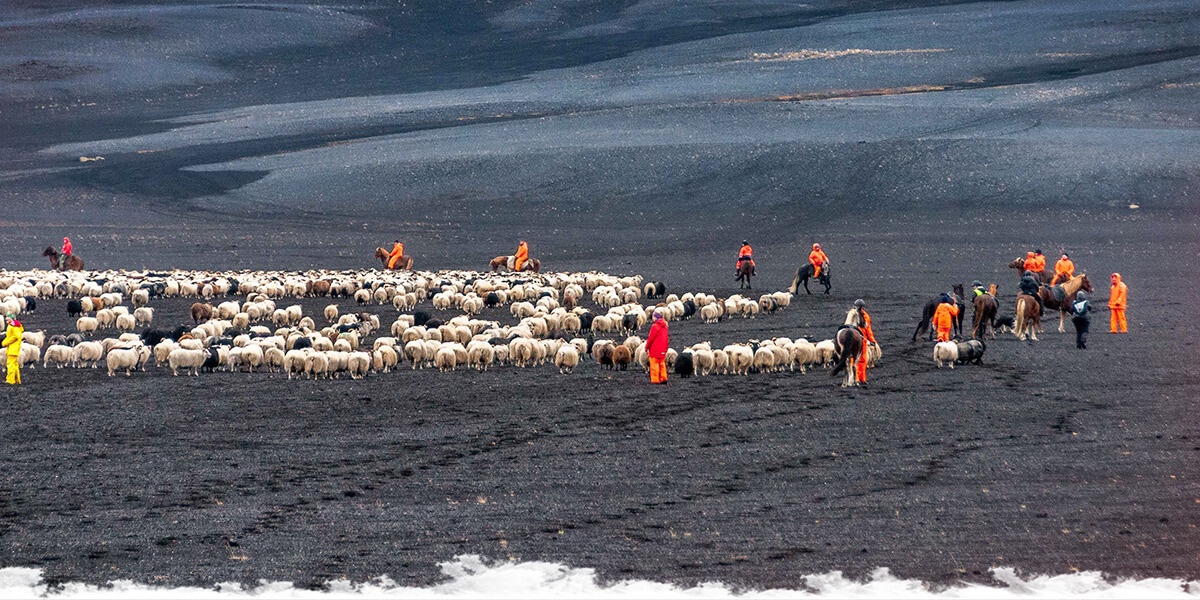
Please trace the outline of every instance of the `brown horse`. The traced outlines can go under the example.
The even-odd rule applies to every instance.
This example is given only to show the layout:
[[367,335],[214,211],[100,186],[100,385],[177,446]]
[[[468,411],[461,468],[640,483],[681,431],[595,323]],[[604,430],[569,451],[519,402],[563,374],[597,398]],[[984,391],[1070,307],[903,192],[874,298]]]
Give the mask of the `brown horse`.
[[[1064,323],[1077,294],[1081,290],[1092,294],[1094,290],[1085,274],[1080,274],[1054,287],[1042,285],[1039,290],[1039,295],[1044,305],[1045,309],[1050,310],[1057,309],[1060,313],[1059,333],[1065,333]],[[1054,288],[1061,288],[1063,293],[1061,302]]]
[[998,303],[994,295],[990,293],[986,293],[977,296],[974,300],[974,306],[972,338],[986,337],[990,329],[992,338],[995,338],[994,320],[998,311]]
[[[393,270],[412,270],[413,262],[413,258],[408,255],[401,255]],[[377,247],[373,257],[381,260],[384,270],[388,268],[390,253],[385,249],[381,247]]]
[[[489,263],[490,272],[497,273],[507,270],[513,270],[513,265],[515,264],[514,257],[510,255],[495,256]],[[528,258],[521,269],[523,272],[528,271],[535,273],[540,273],[540,260],[533,258]]]
[[[1054,276],[1053,272],[1043,270],[1042,272],[1033,274],[1042,284],[1048,284],[1052,281]],[[1025,271],[1024,264],[1025,258],[1018,258],[1007,265],[1009,266],[1007,267],[1018,270],[1018,273],[1023,276]]]
[[836,376],[841,370],[846,369],[846,379],[841,387],[852,387],[857,385],[855,362],[860,358],[864,339],[858,328],[849,324],[839,329],[834,339],[835,349],[835,366],[830,376]]
[[1036,332],[1040,327],[1040,308],[1035,298],[1025,294],[1018,294],[1016,302],[1014,333],[1019,340],[1030,339],[1037,342]]
[[67,256],[65,265],[62,265],[60,259],[61,256],[59,252],[48,246],[43,252],[43,256],[48,257],[51,264],[51,269],[61,271],[67,270],[76,271],[82,271],[84,267],[84,261],[74,254]]
[[739,288],[752,289],[751,284],[751,279],[754,274],[754,268],[749,260],[743,260],[738,263],[737,273],[734,281],[739,281]]

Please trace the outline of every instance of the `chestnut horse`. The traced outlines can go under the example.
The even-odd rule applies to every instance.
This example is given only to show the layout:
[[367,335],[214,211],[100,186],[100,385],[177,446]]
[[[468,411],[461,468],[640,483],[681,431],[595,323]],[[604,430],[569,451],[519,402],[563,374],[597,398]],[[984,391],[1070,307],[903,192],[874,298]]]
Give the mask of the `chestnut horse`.
[[[515,263],[514,257],[510,255],[495,256],[489,263],[490,272],[497,273],[506,270],[512,270]],[[533,258],[528,258],[521,269],[523,272],[528,271],[535,273],[540,273],[540,260]]]
[[[1033,274],[1042,284],[1048,284],[1053,280],[1054,274],[1050,271],[1043,270],[1042,272]],[[1018,258],[1007,265],[1009,266],[1007,267],[1018,270],[1019,275],[1022,277],[1025,271],[1024,264],[1025,258]]]
[[1036,299],[1029,295],[1023,294],[1018,294],[1016,303],[1014,333],[1018,339],[1037,341],[1036,332],[1040,327],[1040,308]]
[[993,293],[985,293],[975,297],[973,304],[974,308],[972,338],[986,337],[990,329],[992,338],[995,339],[995,326],[994,321],[998,311],[998,303]]
[[[1054,287],[1044,285],[1039,288],[1039,295],[1046,310],[1058,309],[1060,313],[1059,333],[1065,333],[1064,323],[1077,294],[1081,290],[1092,294],[1094,290],[1085,274],[1080,274]],[[1062,288],[1063,294],[1062,301],[1058,300],[1055,288]]]
[[740,262],[739,262],[736,275],[735,280],[739,282],[739,289],[743,288],[752,289],[751,284],[751,279],[754,273],[754,269],[750,260],[745,260]]
[[51,269],[61,271],[65,270],[78,271],[82,271],[84,267],[84,261],[74,254],[67,256],[65,267],[60,264],[60,253],[53,248],[48,246],[43,252],[43,256],[48,257],[51,264]]
[[[412,270],[413,262],[413,258],[408,255],[401,255],[393,270]],[[388,268],[390,253],[385,249],[381,247],[377,247],[373,257],[381,260],[384,270]]]

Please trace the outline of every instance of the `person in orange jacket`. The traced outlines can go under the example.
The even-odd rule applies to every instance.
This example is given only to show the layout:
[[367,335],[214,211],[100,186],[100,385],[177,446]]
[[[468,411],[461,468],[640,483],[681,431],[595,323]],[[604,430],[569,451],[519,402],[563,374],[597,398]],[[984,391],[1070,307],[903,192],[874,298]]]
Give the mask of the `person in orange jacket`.
[[860,320],[860,324],[859,329],[864,338],[864,343],[860,355],[856,361],[856,378],[858,383],[865,384],[867,380],[868,344],[878,344],[873,333],[870,316],[865,309],[865,303],[862,299],[858,299],[853,303],[859,312]]
[[390,252],[387,267],[389,269],[394,269],[397,263],[403,255],[404,245],[398,240],[394,240],[393,248]]
[[1111,284],[1108,306],[1110,310],[1110,333],[1127,333],[1126,306],[1127,308],[1127,285],[1122,282],[1122,276],[1118,273],[1113,273],[1110,278]]
[[665,359],[669,344],[669,332],[667,324],[661,312],[656,310],[652,316],[653,323],[649,331],[645,344],[649,360],[651,384],[665,384],[667,380],[667,371],[665,363]]
[[959,310],[953,301],[949,294],[943,293],[933,316],[931,322],[937,333],[937,342],[950,341],[950,332],[953,326],[954,318],[959,314]]
[[823,251],[819,243],[814,243],[808,258],[809,262],[814,266],[814,278],[819,278],[822,269],[824,265],[829,260],[827,256]]
[[527,242],[524,240],[520,240],[518,248],[514,256],[514,270],[519,272],[529,257],[529,250]]
[[1034,264],[1035,266],[1034,273],[1039,275],[1045,271],[1046,265],[1046,258],[1040,249],[1036,249],[1034,258],[1035,262]]
[[1073,277],[1074,266],[1073,262],[1069,259],[1068,254],[1064,252],[1059,260],[1054,264],[1055,275],[1050,284],[1055,285],[1061,281],[1066,281]]
[[756,275],[755,270],[756,265],[753,259],[753,250],[748,241],[744,240],[738,256],[737,265],[735,268],[735,272],[739,272],[743,262],[745,261],[749,261],[751,268],[751,275]]

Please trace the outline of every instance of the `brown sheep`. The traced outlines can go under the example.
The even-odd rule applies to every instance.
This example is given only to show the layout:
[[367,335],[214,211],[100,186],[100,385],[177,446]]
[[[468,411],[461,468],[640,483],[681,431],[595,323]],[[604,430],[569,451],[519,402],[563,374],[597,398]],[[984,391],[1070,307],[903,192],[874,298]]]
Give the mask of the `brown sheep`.
[[627,370],[629,365],[632,360],[632,354],[628,347],[621,345],[623,346],[616,346],[613,351],[612,360],[615,367],[623,371]]
[[199,323],[203,321],[207,321],[212,318],[213,308],[210,304],[196,302],[192,305],[190,313],[195,323]]

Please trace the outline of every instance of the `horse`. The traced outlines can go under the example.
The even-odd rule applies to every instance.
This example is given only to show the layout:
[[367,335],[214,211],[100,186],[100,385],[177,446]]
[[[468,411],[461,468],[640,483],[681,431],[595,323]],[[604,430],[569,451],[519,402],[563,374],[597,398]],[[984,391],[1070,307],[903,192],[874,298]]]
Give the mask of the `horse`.
[[754,270],[750,260],[739,261],[735,280],[739,282],[739,288],[752,289],[751,284],[751,279]]
[[1037,341],[1036,331],[1040,326],[1040,309],[1036,299],[1026,294],[1018,294],[1016,302],[1014,333],[1018,339]]
[[[1052,281],[1054,276],[1053,272],[1044,270],[1039,273],[1034,273],[1034,276],[1039,279],[1039,282],[1043,284],[1048,284]],[[1024,267],[1025,258],[1018,258],[1008,264],[1008,268],[1016,269],[1023,276],[1026,269]]]
[[[922,315],[912,337],[912,341],[916,341],[917,337],[926,331],[931,342],[934,338],[934,333],[931,324],[932,318],[940,301],[940,295],[927,301],[922,310]],[[953,292],[953,300],[959,311],[958,315],[953,318],[953,332],[956,337],[961,337],[962,329],[962,324],[965,308],[965,304],[963,300],[964,288],[963,284],[954,284],[952,288]]]
[[[835,366],[830,376],[836,376],[841,370],[846,369],[846,378],[841,387],[852,387],[857,385],[856,370],[856,362],[861,356],[864,338],[857,326],[857,314],[855,315],[855,324],[850,324],[852,317],[847,315],[847,324],[840,328],[834,338],[835,350]],[[857,309],[852,312],[857,313]]]
[[[808,280],[812,277],[815,269],[810,262],[797,269],[795,277],[789,289],[790,293],[795,294],[798,292],[799,286],[802,283],[807,294],[812,294],[808,287]],[[817,281],[825,287],[825,294],[829,294],[831,286],[830,277],[830,265],[827,263],[823,266],[821,274]]]
[[[401,255],[393,270],[412,270],[413,262],[413,258],[408,255]],[[374,253],[374,257],[381,260],[384,270],[388,269],[388,264],[390,257],[390,253],[385,249],[378,246]]]
[[990,329],[993,340],[995,337],[995,326],[994,321],[998,311],[998,303],[993,293],[985,293],[975,297],[973,304],[974,308],[972,338],[986,337]]
[[51,264],[51,269],[61,271],[67,270],[74,271],[82,271],[84,267],[84,261],[76,255],[72,254],[67,257],[65,267],[60,262],[60,253],[53,248],[48,246],[43,252],[43,256],[48,257]]
[[[1039,288],[1039,295],[1046,310],[1058,309],[1060,314],[1059,333],[1065,333],[1065,321],[1071,305],[1074,301],[1077,293],[1081,290],[1090,293],[1094,290],[1085,273],[1073,277],[1066,281],[1054,287],[1043,285]],[[1061,288],[1063,292],[1061,301],[1057,298],[1056,288]]]
[[[515,260],[512,255],[503,255],[496,257],[489,262],[489,268],[491,272],[498,273],[504,270],[514,270]],[[531,271],[535,273],[540,273],[540,260],[533,258],[528,258],[520,271]]]

